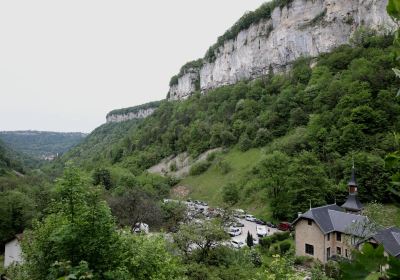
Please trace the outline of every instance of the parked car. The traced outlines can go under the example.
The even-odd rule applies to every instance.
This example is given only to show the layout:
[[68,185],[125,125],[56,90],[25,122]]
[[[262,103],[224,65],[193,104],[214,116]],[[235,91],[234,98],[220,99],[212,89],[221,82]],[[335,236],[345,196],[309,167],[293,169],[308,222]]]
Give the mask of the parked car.
[[247,221],[254,222],[256,221],[256,218],[252,215],[249,214],[245,215],[245,218]]
[[234,225],[232,226],[237,227],[244,227],[244,224],[240,222],[237,222],[232,224]]
[[267,236],[268,232],[267,234],[267,227],[262,225],[257,225],[256,228],[257,236],[259,237],[263,237]]
[[253,236],[253,245],[258,245],[259,244],[259,240],[254,238]]
[[234,212],[234,217],[239,218],[245,218],[245,211],[241,209],[235,209]]
[[136,233],[145,233],[145,234],[149,233],[149,226],[145,223],[136,223],[133,230],[135,234]]
[[232,247],[238,249],[242,248],[247,245],[243,242],[239,241],[231,240],[231,242],[230,242]]
[[290,231],[292,228],[290,223],[288,222],[281,222],[278,226],[277,228],[282,231]]
[[230,226],[229,232],[228,232],[231,237],[238,236],[242,233],[242,232],[241,228],[231,227]]
[[264,221],[260,219],[256,219],[256,223],[260,225],[266,225],[266,221],[265,223]]

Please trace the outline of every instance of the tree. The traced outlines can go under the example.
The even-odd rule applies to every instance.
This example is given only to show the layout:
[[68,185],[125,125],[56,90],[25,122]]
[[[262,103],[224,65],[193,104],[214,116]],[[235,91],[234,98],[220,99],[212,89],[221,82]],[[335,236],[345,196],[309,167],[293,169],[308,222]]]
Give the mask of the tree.
[[253,247],[254,245],[254,243],[252,233],[251,235],[249,231],[248,231],[246,239],[246,243],[249,248]]
[[114,216],[117,217],[118,224],[121,226],[128,226],[133,230],[136,223],[141,222],[149,224],[151,226],[160,226],[162,217],[161,215],[161,211],[159,207],[155,202],[155,198],[140,190],[130,190],[121,195],[110,197],[108,200],[111,209]]
[[382,271],[382,267],[387,264],[387,260],[384,254],[384,250],[383,246],[380,246],[375,249],[370,244],[366,243],[360,252],[357,251],[353,252],[352,258],[352,262],[342,262],[340,265],[342,273],[342,280],[363,280],[372,275],[384,276],[384,272]]
[[111,179],[111,175],[109,170],[104,168],[99,168],[95,170],[93,174],[93,185],[101,185],[106,189],[108,190],[112,188],[113,186],[112,180]]
[[252,144],[252,142],[249,137],[247,133],[243,133],[240,138],[239,141],[238,145],[240,150],[243,152],[244,152],[250,149]]
[[238,188],[235,184],[231,183],[229,183],[223,187],[223,201],[229,205],[231,206],[235,204],[239,201],[239,192]]
[[24,232],[25,236],[22,245],[25,263],[24,267],[28,272],[30,279],[47,279],[54,264],[61,261],[70,261],[71,267],[79,266],[81,261],[86,261],[98,276],[102,275],[113,267],[117,261],[118,240],[110,210],[104,201],[100,200],[99,192],[86,186],[76,168],[68,167],[65,171],[62,179],[58,181],[56,202],[50,214],[42,221],[35,222],[32,230]]
[[229,237],[227,233],[224,230],[220,222],[217,220],[215,221],[206,221],[199,223],[193,223],[186,225],[182,225],[179,231],[173,235],[174,242],[180,251],[184,254],[185,258],[188,258],[191,251],[195,249],[199,249],[198,259],[202,262],[206,261],[209,255],[210,251],[220,243],[228,239]]

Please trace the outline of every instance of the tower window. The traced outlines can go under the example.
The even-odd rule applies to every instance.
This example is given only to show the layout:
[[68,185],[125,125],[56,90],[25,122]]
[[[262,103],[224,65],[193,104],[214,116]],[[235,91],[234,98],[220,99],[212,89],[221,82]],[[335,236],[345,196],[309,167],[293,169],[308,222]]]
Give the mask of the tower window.
[[309,219],[308,221],[308,225],[312,225],[312,220]]
[[305,244],[305,253],[310,255],[314,255],[314,246],[309,244]]
[[341,234],[342,233],[338,232],[336,234],[336,239],[337,241],[341,241]]
[[330,241],[330,233],[328,233],[327,236],[327,241]]
[[337,247],[337,255],[341,255],[341,247]]

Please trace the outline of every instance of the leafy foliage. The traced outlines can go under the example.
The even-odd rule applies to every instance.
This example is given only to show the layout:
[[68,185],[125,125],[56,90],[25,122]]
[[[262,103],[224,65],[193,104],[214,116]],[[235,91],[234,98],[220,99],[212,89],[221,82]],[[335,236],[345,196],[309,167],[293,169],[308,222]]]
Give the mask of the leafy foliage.
[[18,152],[24,153],[33,158],[40,159],[46,156],[54,156],[57,154],[61,155],[82,141],[86,135],[82,133],[72,133],[52,132],[30,131],[4,131],[0,133],[0,139],[4,141],[9,147]]

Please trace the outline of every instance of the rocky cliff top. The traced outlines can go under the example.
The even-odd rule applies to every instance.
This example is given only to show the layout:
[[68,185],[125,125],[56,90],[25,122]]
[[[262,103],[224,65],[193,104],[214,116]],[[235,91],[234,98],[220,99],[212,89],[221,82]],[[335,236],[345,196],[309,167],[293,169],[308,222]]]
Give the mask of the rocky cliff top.
[[271,71],[276,72],[286,71],[295,60],[301,57],[315,57],[336,47],[348,43],[354,32],[361,27],[383,32],[392,30],[395,25],[386,12],[387,0],[276,0],[264,4],[254,12],[247,13],[233,26],[218,39],[217,43],[210,47],[204,58],[187,63],[181,69],[180,73],[172,78],[167,98],[171,100],[180,100],[186,98],[196,91],[205,91],[225,85],[236,83],[241,80],[253,79],[267,74]]
[[154,101],[156,102],[151,102],[136,106],[114,110],[108,113],[106,116],[107,123],[112,122],[118,122],[130,120],[134,119],[138,119],[145,118],[152,114],[160,105],[162,101]]

